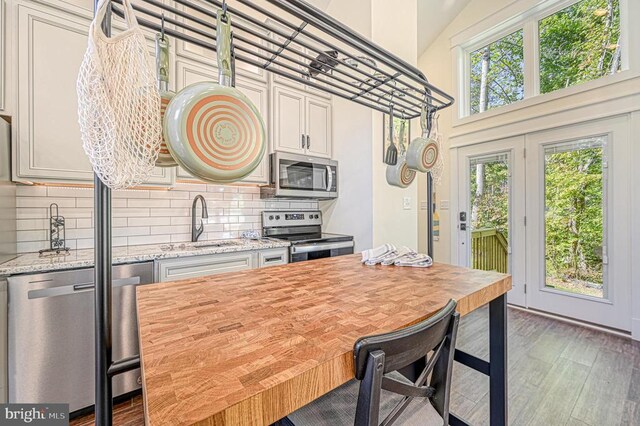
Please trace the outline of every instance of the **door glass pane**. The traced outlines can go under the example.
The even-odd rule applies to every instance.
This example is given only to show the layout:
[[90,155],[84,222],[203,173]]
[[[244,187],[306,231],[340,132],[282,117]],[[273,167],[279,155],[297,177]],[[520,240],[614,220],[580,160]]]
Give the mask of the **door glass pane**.
[[490,270],[507,273],[509,268],[509,201],[510,173],[507,153],[489,156],[477,157],[470,160],[470,210],[471,262],[471,267],[475,269]]
[[480,113],[493,108],[509,104],[524,99],[524,64],[523,31],[519,30],[482,48],[470,53],[470,114]]
[[621,68],[620,23],[620,13],[619,0],[582,0],[539,21],[540,89],[541,93],[546,93],[619,72]]
[[606,160],[604,155],[605,137],[594,138],[553,145],[545,148],[544,177],[545,199],[545,284],[548,288],[602,298],[606,296],[603,259],[606,255],[605,236],[605,207]]

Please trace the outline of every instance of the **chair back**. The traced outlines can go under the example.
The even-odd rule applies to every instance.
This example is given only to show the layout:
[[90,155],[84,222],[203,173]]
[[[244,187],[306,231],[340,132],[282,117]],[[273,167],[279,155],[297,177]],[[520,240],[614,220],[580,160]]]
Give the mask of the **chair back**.
[[[445,307],[429,318],[414,325],[388,333],[363,337],[357,340],[354,347],[355,378],[361,381],[356,412],[355,426],[378,426],[381,388],[399,394],[405,397],[381,423],[385,426],[390,425],[397,419],[412,400],[417,397],[427,398],[447,426],[449,421],[449,400],[452,368],[456,337],[459,320],[459,314],[455,312],[456,304],[455,300],[450,300]],[[411,381],[399,380],[388,374],[394,372],[399,372]]]

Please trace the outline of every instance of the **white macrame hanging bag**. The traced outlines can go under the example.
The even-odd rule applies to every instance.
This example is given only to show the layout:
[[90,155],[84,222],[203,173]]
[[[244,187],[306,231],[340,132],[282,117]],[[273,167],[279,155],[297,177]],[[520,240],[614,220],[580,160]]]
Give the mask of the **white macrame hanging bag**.
[[431,170],[434,185],[439,185],[441,181],[442,175],[444,170],[443,147],[442,148],[443,140],[442,142],[443,136],[439,128],[439,115],[433,118],[433,126],[431,136],[430,134],[431,139],[435,140],[438,146],[438,157],[434,165]]
[[124,0],[124,11],[128,27],[124,32],[109,38],[100,27],[110,2],[101,0],[95,17],[90,27],[88,47],[80,69],[77,84],[79,121],[83,146],[96,174],[110,189],[121,189],[138,185],[146,181],[153,171],[162,139],[162,130],[160,114],[161,101],[156,85],[155,70],[151,62],[143,33],[139,27],[129,0]]

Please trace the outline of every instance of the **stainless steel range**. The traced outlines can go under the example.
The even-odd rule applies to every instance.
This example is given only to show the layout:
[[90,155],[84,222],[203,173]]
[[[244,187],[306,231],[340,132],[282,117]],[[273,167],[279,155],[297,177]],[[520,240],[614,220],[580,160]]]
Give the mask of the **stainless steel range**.
[[354,243],[353,236],[326,233],[322,232],[322,213],[318,211],[263,211],[263,236],[285,240],[291,242],[290,253],[290,262],[296,262],[350,254],[354,253]]

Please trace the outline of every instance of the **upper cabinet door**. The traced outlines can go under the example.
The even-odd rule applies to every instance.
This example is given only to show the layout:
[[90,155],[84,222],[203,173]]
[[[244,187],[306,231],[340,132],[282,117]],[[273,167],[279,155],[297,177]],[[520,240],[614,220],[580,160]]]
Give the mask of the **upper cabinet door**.
[[274,150],[284,151],[296,153],[304,153],[306,143],[305,120],[304,116],[305,112],[305,96],[298,91],[277,86],[274,86],[272,97],[273,106],[272,111],[272,142]]
[[308,97],[306,99],[306,125],[308,140],[306,145],[308,154],[316,156],[330,158],[332,154],[332,106],[329,101]]
[[[217,69],[210,66],[206,66],[182,59],[176,60],[176,87],[179,89],[195,83],[209,81],[217,82]],[[266,84],[240,76],[236,76],[236,87],[252,101],[262,116],[265,126],[268,126],[269,121],[268,110],[268,90]],[[255,183],[268,183],[268,148],[262,161],[252,174],[242,180],[242,182]],[[180,167],[178,167],[177,173],[177,177],[182,180],[199,180]]]
[[[262,38],[245,31],[241,31],[243,40],[238,40],[237,45],[250,52],[236,50],[237,55],[254,58],[259,62],[267,62],[261,58],[268,57],[268,53],[255,45],[263,46],[267,44],[264,40],[267,36],[267,31],[245,20],[235,14],[232,18],[232,27],[239,28],[246,28],[257,34],[263,34]],[[193,44],[182,41],[176,41],[176,51],[179,56],[197,61],[207,66],[217,63],[215,52]],[[210,2],[199,0],[193,0],[194,4],[209,12],[205,14],[191,8],[186,8],[176,2],[175,7],[181,10],[187,10],[189,14],[199,21],[212,25],[216,25],[216,18]],[[235,66],[237,75],[267,82],[266,72],[260,67],[237,60]],[[188,24],[197,30],[216,38],[216,31],[193,20],[188,20]],[[184,31],[191,37],[204,41],[204,37],[199,33]],[[184,18],[178,17],[179,22],[184,22]],[[214,81],[218,80],[216,74]],[[175,2],[171,2],[172,7]]]
[[87,45],[87,33],[90,21],[77,16],[40,11],[18,5],[18,45],[18,121],[15,130],[17,141],[17,177],[24,179],[34,178],[87,181],[92,179],[92,168],[82,147],[78,122],[76,84],[78,73]]
[[[36,9],[18,4],[18,46],[17,77],[18,82],[17,105],[17,122],[14,128],[16,165],[14,180],[71,183],[85,183],[93,181],[93,171],[82,147],[78,122],[78,107],[76,85],[78,73],[87,45],[87,33],[90,23],[89,19],[40,6]],[[171,169],[156,169],[147,184],[172,185],[175,172]]]

